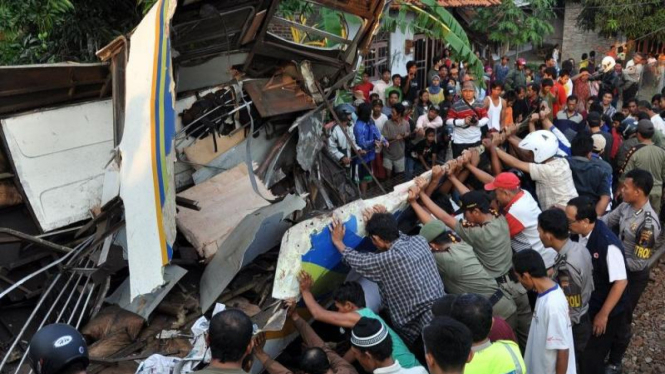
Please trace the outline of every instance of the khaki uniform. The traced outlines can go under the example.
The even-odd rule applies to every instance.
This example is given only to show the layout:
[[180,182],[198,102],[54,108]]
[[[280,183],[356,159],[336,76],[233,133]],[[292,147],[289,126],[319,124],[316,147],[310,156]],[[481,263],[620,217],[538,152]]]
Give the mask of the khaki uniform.
[[490,276],[480,263],[473,251],[473,248],[467,243],[460,242],[452,244],[448,250],[434,253],[435,260],[440,274],[443,280],[447,293],[455,294],[472,293],[482,295],[489,299],[493,304],[493,315],[501,317],[508,322],[511,326],[515,324],[517,318],[516,313],[516,306],[511,295],[502,291],[495,279]]
[[521,348],[525,347],[530,327],[532,316],[532,312],[525,289],[518,281],[511,279],[512,263],[512,251],[510,234],[506,217],[496,215],[493,219],[482,225],[477,225],[464,221],[458,223],[455,230],[462,239],[472,246],[478,260],[490,276],[495,279],[502,291],[510,295],[515,303],[517,319],[511,326],[515,332]]

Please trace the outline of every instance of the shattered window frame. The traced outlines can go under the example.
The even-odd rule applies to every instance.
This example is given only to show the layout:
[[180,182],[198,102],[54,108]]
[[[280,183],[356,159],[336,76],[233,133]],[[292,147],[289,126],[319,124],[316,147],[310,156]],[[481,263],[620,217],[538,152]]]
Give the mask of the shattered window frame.
[[[304,0],[281,1],[277,12],[269,22],[267,34],[289,44],[318,50],[333,51],[347,51],[348,47],[357,43],[361,35],[359,31],[366,27],[368,21],[362,17],[337,9],[332,8],[312,1]],[[319,27],[326,12],[331,18],[335,15],[344,20],[341,30],[341,36]],[[288,4],[292,5],[297,3],[312,8],[302,15],[295,12],[288,14],[282,6]],[[312,20],[318,21],[310,24]],[[298,37],[301,41],[295,41]],[[282,30],[278,28],[287,28]]]

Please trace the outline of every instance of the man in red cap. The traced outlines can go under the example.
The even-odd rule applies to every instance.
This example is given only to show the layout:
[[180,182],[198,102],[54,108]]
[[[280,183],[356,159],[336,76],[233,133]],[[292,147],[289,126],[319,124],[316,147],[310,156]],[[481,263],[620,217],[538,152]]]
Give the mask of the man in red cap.
[[512,249],[516,252],[526,249],[533,249],[540,253],[544,261],[547,268],[551,268],[554,264],[556,256],[556,252],[551,248],[545,248],[541,241],[537,230],[538,218],[541,211],[538,205],[529,192],[525,191],[520,188],[520,180],[513,172],[504,172],[497,175],[492,182],[485,185],[485,189],[495,191],[497,200],[503,209],[504,214],[508,223]]

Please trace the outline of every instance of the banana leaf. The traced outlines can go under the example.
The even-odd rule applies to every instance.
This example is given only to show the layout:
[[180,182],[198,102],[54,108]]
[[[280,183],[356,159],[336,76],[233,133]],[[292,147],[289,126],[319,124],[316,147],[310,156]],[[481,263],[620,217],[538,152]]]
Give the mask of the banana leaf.
[[[438,6],[425,9],[406,3],[400,3],[400,10],[407,9],[415,13],[416,17],[415,25],[410,25],[418,31],[425,33],[429,38],[444,40],[452,52],[459,60],[464,62],[467,71],[476,78],[476,83],[482,87],[486,86],[483,79],[484,69],[482,62],[477,58],[471,48],[465,32],[450,13],[443,8]],[[424,4],[436,4],[436,0],[420,0]],[[446,23],[452,20],[451,24]]]

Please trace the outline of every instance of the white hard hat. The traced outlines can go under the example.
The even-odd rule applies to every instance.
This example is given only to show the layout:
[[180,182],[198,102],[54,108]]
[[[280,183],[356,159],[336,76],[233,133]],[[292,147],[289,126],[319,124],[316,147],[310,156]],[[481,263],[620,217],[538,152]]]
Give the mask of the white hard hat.
[[529,134],[518,144],[521,149],[532,151],[534,154],[534,159],[535,163],[541,163],[556,155],[559,147],[559,143],[557,138],[551,131],[545,130],[539,130]]
[[616,63],[616,62],[614,58],[610,56],[605,56],[607,57],[604,57],[601,63],[601,68],[604,73],[610,72],[615,67]]

